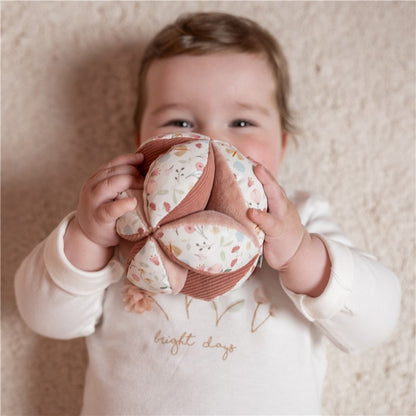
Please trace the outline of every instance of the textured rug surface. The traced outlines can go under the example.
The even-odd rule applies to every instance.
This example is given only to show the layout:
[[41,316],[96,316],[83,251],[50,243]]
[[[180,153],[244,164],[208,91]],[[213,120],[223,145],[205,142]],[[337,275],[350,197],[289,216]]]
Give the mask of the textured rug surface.
[[254,18],[278,37],[288,56],[293,80],[293,103],[302,131],[298,138],[298,146],[290,146],[280,178],[285,187],[317,190],[331,201],[334,215],[357,246],[372,252],[399,276],[403,289],[402,313],[398,327],[384,345],[359,355],[346,355],[328,343],[329,366],[323,397],[324,414],[331,415],[409,415],[415,412],[415,367],[414,230],[415,48],[415,2],[242,2],[1,2],[2,39],[2,345],[2,415],[77,415],[81,407],[83,380],[87,358],[83,340],[55,341],[35,335],[23,323],[17,313],[13,290],[13,276],[20,262],[36,243],[47,236],[64,215],[75,208],[79,189],[85,178],[100,165],[118,154],[133,149],[133,115],[138,63],[144,45],[157,30],[184,11],[223,10]]

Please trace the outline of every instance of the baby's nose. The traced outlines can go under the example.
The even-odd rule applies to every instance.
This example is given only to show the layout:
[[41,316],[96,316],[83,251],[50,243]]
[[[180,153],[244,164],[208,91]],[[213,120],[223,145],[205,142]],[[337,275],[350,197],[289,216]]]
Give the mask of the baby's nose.
[[211,137],[209,138],[227,142],[227,138],[224,132],[220,129],[205,127],[201,127],[198,132],[199,133],[206,136]]

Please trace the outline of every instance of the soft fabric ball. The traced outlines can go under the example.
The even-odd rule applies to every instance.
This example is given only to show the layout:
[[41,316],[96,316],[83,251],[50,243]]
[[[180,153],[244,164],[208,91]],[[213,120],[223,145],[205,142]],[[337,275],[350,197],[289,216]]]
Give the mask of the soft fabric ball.
[[181,293],[204,300],[211,300],[243,284],[252,273],[261,256],[264,237],[262,230],[247,218],[247,208],[267,209],[267,201],[261,184],[253,172],[253,163],[232,146],[224,142],[194,133],[179,133],[156,137],[146,142],[137,150],[146,156],[140,170],[145,178],[143,190],[129,190],[119,197],[133,196],[138,200],[137,208],[117,220],[117,232],[122,238],[132,242],[126,265],[127,279],[145,292],[173,294]]

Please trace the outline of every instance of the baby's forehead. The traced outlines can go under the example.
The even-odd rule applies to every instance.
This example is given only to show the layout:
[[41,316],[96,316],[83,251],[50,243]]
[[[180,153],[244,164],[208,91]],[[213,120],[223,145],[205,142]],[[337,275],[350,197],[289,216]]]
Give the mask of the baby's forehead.
[[[169,81],[182,82],[187,83],[193,81],[197,83],[194,87],[203,89],[204,85],[215,80],[217,85],[236,84],[241,83],[240,88],[273,89],[277,88],[277,81],[272,66],[267,58],[261,54],[246,53],[235,51],[213,53],[193,55],[194,54],[183,54],[160,58],[153,60],[148,69],[146,80],[146,84],[153,82],[154,86],[162,86],[163,82]],[[212,93],[221,93],[218,87]]]
[[[149,69],[157,64],[157,66],[170,65],[176,61],[185,61],[189,63],[207,60],[221,64],[229,60],[235,61],[236,60],[246,59],[265,62],[269,67],[272,72],[272,66],[266,54],[262,52],[247,52],[234,49],[228,49],[230,50],[212,51],[197,51],[194,53],[189,52],[174,54],[163,57],[155,57],[149,64]],[[214,65],[213,69],[217,69]]]

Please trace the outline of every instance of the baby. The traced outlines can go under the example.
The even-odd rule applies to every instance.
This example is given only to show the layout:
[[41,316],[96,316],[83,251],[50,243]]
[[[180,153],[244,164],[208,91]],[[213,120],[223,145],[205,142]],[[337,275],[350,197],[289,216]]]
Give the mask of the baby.
[[15,285],[19,310],[29,326],[42,335],[63,339],[86,336],[89,359],[85,388],[83,415],[199,414],[320,414],[321,391],[325,371],[324,334],[344,351],[359,351],[380,344],[392,331],[398,318],[400,306],[400,286],[394,274],[376,262],[373,257],[355,249],[331,218],[327,202],[316,195],[282,189],[276,179],[290,136],[295,130],[288,104],[289,78],[287,63],[279,45],[269,33],[250,20],[221,13],[198,13],[184,16],[158,33],[145,51],[140,70],[138,103],[135,118],[139,144],[156,135],[175,132],[195,132],[230,143],[255,162],[255,174],[263,185],[268,201],[268,212],[249,208],[247,216],[265,232],[263,266],[240,288],[208,302],[181,295],[158,295],[153,297],[154,309],[141,315],[126,311],[121,296],[126,279],[122,259],[119,254],[120,239],[115,230],[116,219],[135,208],[137,201],[133,198],[116,198],[124,190],[143,188],[143,180],[137,168],[143,161],[143,154],[135,153],[118,156],[90,177],[81,189],[78,206],[23,262],[16,275]]

